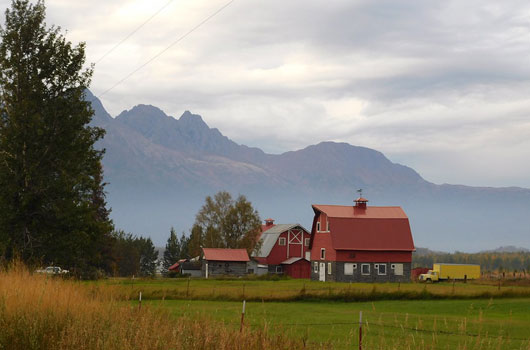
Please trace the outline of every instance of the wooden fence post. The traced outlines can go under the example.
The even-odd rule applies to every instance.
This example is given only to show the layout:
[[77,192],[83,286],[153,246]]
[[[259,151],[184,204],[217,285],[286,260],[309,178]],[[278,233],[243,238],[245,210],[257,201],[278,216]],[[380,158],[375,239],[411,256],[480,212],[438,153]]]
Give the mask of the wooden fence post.
[[139,295],[139,310],[141,309],[142,299],[142,293],[140,290]]
[[359,318],[359,350],[362,350],[362,311],[360,311]]
[[240,329],[240,333],[242,332],[244,323],[245,308],[246,302],[247,301],[243,300],[243,304],[241,318]]

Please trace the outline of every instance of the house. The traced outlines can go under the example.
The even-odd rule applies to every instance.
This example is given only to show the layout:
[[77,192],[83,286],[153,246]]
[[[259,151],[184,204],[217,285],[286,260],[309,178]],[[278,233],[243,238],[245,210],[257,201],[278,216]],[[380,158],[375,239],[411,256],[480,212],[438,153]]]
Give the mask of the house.
[[367,206],[367,199],[361,197],[355,200],[355,206],[323,205],[312,205],[314,216],[310,245],[311,255],[311,279],[316,281],[395,282],[401,282],[410,281],[412,254],[414,250],[414,245],[408,218],[401,207],[385,207]]
[[266,219],[262,229],[260,240],[261,245],[259,251],[253,254],[253,259],[257,261],[259,264],[268,266],[268,272],[288,275],[294,278],[310,278],[310,273],[309,250],[310,234],[306,229],[299,224],[279,224],[275,225],[273,219]]
[[217,276],[229,275],[236,276],[242,276],[247,274],[247,264],[250,260],[246,249],[236,249],[214,248],[202,248],[202,253],[201,257],[202,265],[202,276],[207,278]]

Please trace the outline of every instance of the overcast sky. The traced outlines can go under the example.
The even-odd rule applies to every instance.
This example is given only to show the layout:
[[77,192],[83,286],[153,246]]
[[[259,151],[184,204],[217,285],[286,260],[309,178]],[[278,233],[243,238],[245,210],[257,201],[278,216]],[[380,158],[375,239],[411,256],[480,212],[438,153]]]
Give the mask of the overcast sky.
[[[205,121],[238,143],[259,147],[270,153],[280,153],[327,140],[342,141],[383,151],[392,161],[409,165],[431,182],[492,186],[530,186],[530,2],[523,1],[458,0],[454,1],[254,0],[236,0],[209,21],[124,82],[103,95],[101,94],[226,4],[229,0],[93,0],[89,1],[47,0],[47,22],[68,30],[67,36],[72,42],[86,41],[88,62],[97,62],[91,88],[113,116],[140,103],[155,105],[176,118],[186,110],[202,115]],[[103,55],[169,2],[164,9],[131,37],[103,59]],[[10,1],[0,0],[0,8],[8,8]]]

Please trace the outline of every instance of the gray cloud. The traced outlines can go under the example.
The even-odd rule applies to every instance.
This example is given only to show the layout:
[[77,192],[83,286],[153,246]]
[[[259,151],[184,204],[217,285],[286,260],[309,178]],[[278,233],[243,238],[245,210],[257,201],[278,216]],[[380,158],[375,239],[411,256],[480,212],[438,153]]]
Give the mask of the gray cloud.
[[[103,96],[102,101],[113,115],[138,103],[154,104],[177,118],[186,109],[201,114],[208,123],[236,141],[277,153],[299,148],[325,140],[344,141],[381,150],[393,160],[412,166],[430,181],[502,186],[517,185],[530,187],[529,115],[530,71],[527,63],[530,58],[530,4],[524,1],[497,2],[492,0],[448,1],[365,1],[337,0],[325,1],[237,0],[220,14],[138,73]],[[87,41],[88,60],[94,62],[164,4],[166,0],[127,0],[80,2],[48,0],[48,22],[67,28],[70,41]],[[96,66],[92,89],[97,94],[101,93],[227,2],[218,0],[174,1],[145,27]],[[0,7],[6,8],[11,1],[0,0]]]

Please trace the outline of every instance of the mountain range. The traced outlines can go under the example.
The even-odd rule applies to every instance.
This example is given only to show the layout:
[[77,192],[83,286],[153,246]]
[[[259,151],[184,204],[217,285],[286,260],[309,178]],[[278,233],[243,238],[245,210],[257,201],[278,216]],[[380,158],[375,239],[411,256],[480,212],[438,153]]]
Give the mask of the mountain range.
[[350,205],[357,195],[356,190],[363,189],[363,196],[368,198],[370,205],[395,205],[403,207],[409,217],[415,243],[435,250],[454,251],[478,251],[506,245],[530,246],[530,189],[513,187],[503,188],[475,187],[449,184],[437,185],[426,180],[410,167],[394,163],[376,150],[344,143],[321,142],[303,149],[279,154],[268,154],[257,148],[240,145],[223,135],[218,129],[209,127],[200,116],[186,111],[178,119],[167,115],[156,106],[138,105],[112,118],[96,96],[87,91],[87,100],[91,102],[95,113],[92,124],[106,129],[106,137],[97,143],[97,147],[107,149],[103,161],[108,203],[112,208],[112,217],[117,227],[133,233],[151,236],[156,245],[164,245],[171,226],[182,232],[188,232],[206,196],[225,189],[235,195],[244,194],[258,210],[262,218],[271,217],[278,223],[298,222],[307,228],[311,226],[313,213],[311,203]]

